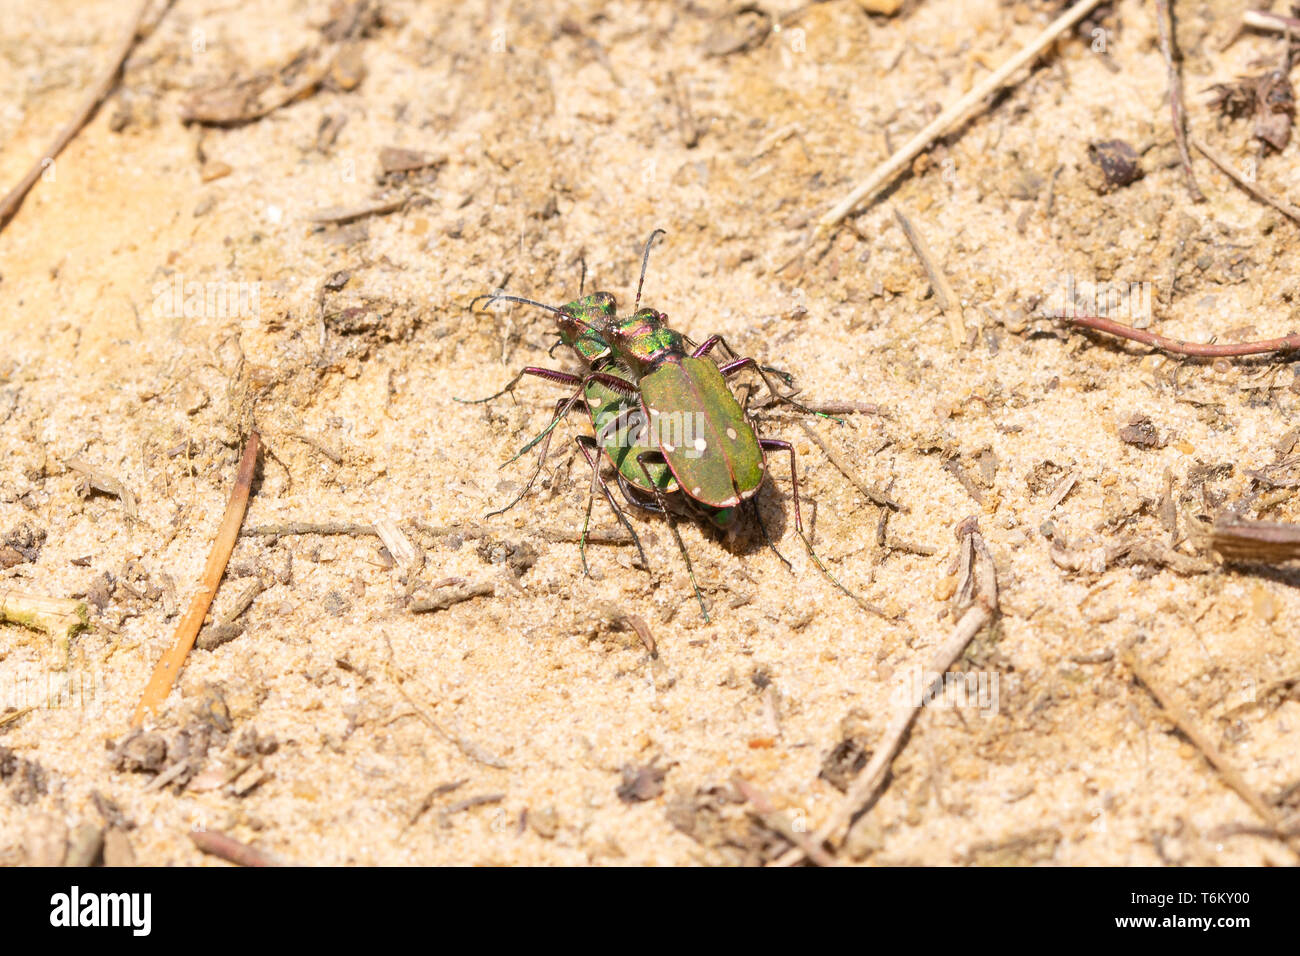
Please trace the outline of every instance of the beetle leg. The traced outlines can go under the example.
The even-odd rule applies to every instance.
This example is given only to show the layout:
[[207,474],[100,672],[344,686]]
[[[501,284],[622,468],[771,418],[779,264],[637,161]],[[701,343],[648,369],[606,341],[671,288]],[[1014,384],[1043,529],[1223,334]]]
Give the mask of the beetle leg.
[[582,397],[582,391],[580,390],[573,395],[557,404],[557,411],[550,424],[540,433],[523,446],[512,458],[502,464],[502,468],[516,461],[543,440],[549,441],[549,436],[557,425],[563,420]]
[[793,504],[795,516],[796,528],[802,535],[803,529],[801,515],[797,470],[796,454],[792,444],[787,441],[777,439],[759,438],[760,447],[765,450],[773,450],[789,452],[791,471]]
[[649,456],[657,456],[662,459],[662,452],[645,451],[637,454],[637,461],[654,495],[657,504],[662,510],[685,562],[695,595],[700,606],[702,615],[706,623],[710,621],[706,606],[696,580],[691,560],[676,525],[676,521],[669,510],[666,500],[650,473],[646,461]]
[[829,572],[804,532],[801,521],[797,473],[796,454],[792,444],[784,440],[759,438],[760,447],[766,450],[788,451],[790,457],[793,501],[795,514],[796,529],[808,553],[818,568],[831,583],[863,609],[889,620],[884,611],[866,601],[851,591]]
[[577,436],[576,441],[585,458],[592,469],[592,484],[590,489],[580,542],[580,551],[585,575],[590,576],[585,551],[588,534],[588,528],[596,487],[600,487],[619,521],[629,533],[638,551],[643,567],[649,569],[649,563],[637,534],[610,491],[606,482],[600,475],[599,470],[600,459],[598,449],[594,458],[589,449],[598,448],[594,440],[587,436]]
[[[618,415],[609,420],[597,433],[595,437],[597,442],[603,445],[620,430],[626,427],[634,427],[640,424],[637,417],[642,413],[638,404],[633,406],[624,406]],[[636,441],[641,436],[635,434],[629,437]]]
[[652,513],[664,513],[662,509],[652,496],[648,498],[631,484],[622,473],[618,471],[617,480],[625,498],[629,503],[636,507]]
[[530,375],[540,377],[557,384],[576,386],[584,384],[582,377],[555,370],[538,367],[525,367],[502,389],[492,395],[476,400],[464,399],[453,397],[454,401],[465,404],[481,404],[489,402],[514,389],[526,375]]
[[807,414],[822,417],[832,417],[813,411],[797,401],[790,395],[778,391],[769,377],[767,370],[752,357],[743,357],[719,366],[719,370],[725,378],[747,367],[751,367],[759,374],[773,399],[789,405]]
[[636,384],[616,375],[598,371],[589,373],[585,378],[572,377],[574,384],[578,384],[584,387],[592,381],[603,385],[615,393],[625,397],[634,398],[639,396],[639,390]]
[[[702,357],[707,355],[720,344],[729,357],[725,358],[721,364],[731,363],[741,356],[726,342],[720,334],[714,334],[697,347],[689,338],[685,339],[689,347],[693,348],[692,357]],[[770,373],[778,377],[788,386],[793,386],[793,376],[783,370],[771,366],[757,365],[756,367],[762,371]]]
[[[532,487],[539,475],[547,456],[554,426],[567,415],[573,406],[572,399],[560,399],[556,404],[552,424],[543,432],[544,438],[538,456],[537,465],[525,486],[513,500],[504,507],[486,514],[485,518],[490,517],[507,512],[520,502]],[[525,447],[525,451],[519,452],[512,461],[523,455],[527,449],[533,446],[535,439]]]
[[701,357],[705,356],[714,349],[717,345],[722,344],[724,349],[731,351],[724,341],[721,335],[715,334],[708,337],[703,343],[696,347],[692,353],[692,357]]
[[786,566],[788,569],[793,570],[790,562],[781,553],[776,547],[769,534],[765,524],[763,521],[756,497],[750,499],[747,503],[751,507],[754,517],[767,546]]

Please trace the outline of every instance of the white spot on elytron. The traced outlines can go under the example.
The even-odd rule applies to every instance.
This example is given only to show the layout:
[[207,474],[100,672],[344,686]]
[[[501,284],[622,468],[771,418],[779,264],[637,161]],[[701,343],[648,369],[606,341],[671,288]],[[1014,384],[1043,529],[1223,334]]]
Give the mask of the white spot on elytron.
[[740,505],[740,499],[738,496],[734,496],[720,503],[719,507],[734,507]]
[[701,493],[701,486],[695,486],[692,491],[692,495],[697,496]]
[[662,443],[662,448],[664,452],[669,454],[673,453],[677,449],[673,445],[666,442]]
[[695,451],[704,452],[707,448],[707,441],[702,437],[696,437],[694,444]]
[[727,437],[732,440],[736,440],[738,436],[734,428],[728,427],[726,430]]

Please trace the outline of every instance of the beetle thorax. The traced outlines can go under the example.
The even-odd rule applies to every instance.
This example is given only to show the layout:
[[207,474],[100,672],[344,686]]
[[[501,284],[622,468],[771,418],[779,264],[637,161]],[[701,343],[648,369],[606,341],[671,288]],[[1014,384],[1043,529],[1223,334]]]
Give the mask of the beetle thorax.
[[681,335],[666,325],[666,316],[648,308],[643,308],[632,315],[614,320],[606,325],[605,336],[621,361],[638,376],[644,376],[666,360],[683,357],[686,353],[684,341]]

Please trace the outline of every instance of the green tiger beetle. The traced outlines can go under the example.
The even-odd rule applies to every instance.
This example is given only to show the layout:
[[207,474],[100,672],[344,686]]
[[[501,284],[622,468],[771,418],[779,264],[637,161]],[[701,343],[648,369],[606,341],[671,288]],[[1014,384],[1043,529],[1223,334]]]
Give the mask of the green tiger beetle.
[[[585,400],[598,439],[578,435],[576,441],[594,475],[579,543],[585,573],[590,573],[585,550],[595,489],[599,487],[637,547],[644,567],[650,566],[638,537],[599,474],[599,457],[602,451],[614,467],[624,499],[636,507],[655,512],[663,511],[654,493],[660,493],[673,509],[694,518],[700,518],[725,531],[733,525],[734,509],[709,509],[684,496],[665,461],[642,464],[639,454],[658,450],[645,440],[645,429],[638,412],[623,414],[636,406],[597,380],[587,380],[572,397],[558,401],[550,424],[504,464],[509,464],[541,443],[536,467],[521,491],[511,502],[487,515],[499,514],[511,509],[528,493],[543,467],[554,428],[568,415],[580,397]],[[557,308],[515,297],[497,296],[479,297],[524,302],[556,313],[560,342],[572,348],[589,369],[623,377],[634,387],[612,357],[612,351],[594,327],[616,316],[616,301],[610,293],[596,293]],[[584,379],[555,370],[530,367],[523,370],[499,392],[473,403],[487,402],[513,389],[525,375],[536,375],[566,384],[580,384]],[[766,369],[790,384],[789,376],[775,369]],[[688,555],[685,560],[695,583]]]
[[522,498],[539,473],[552,429],[584,397],[597,432],[595,441],[584,436],[577,441],[593,471],[593,487],[588,500],[587,519],[598,484],[627,529],[632,530],[599,473],[599,460],[589,452],[599,446],[614,465],[623,495],[633,505],[664,514],[681,551],[705,620],[709,620],[689,556],[672,515],[677,512],[703,518],[720,530],[729,531],[736,525],[741,507],[748,504],[772,550],[789,566],[768,538],[753,500],[766,477],[766,451],[784,451],[790,455],[796,528],[811,558],[831,582],[859,604],[863,603],[830,574],[803,532],[795,452],[790,442],[759,437],[724,379],[748,368],[758,372],[774,398],[809,414],[818,414],[776,389],[767,373],[774,372],[750,357],[735,358],[718,365],[707,356],[716,346],[735,354],[719,334],[694,347],[668,324],[665,314],[639,306],[651,246],[663,230],[656,230],[647,241],[633,314],[619,319],[613,295],[599,292],[558,308],[520,297],[497,294],[480,298],[531,305],[555,313],[562,343],[571,346],[590,369],[584,377],[539,367],[526,367],[501,391],[480,401],[488,401],[512,389],[528,374],[577,389],[572,397],[558,401],[552,423],[521,450],[512,461],[544,441],[537,469],[522,493],[501,511],[507,510]]
[[[585,382],[585,378],[557,370],[531,366],[523,369],[503,388],[492,395],[476,400],[454,399],[467,404],[483,404],[512,391],[526,375],[534,375],[556,383],[577,386],[574,394],[557,402],[549,425],[501,466],[512,463],[540,443],[537,465],[520,492],[506,506],[487,513],[489,517],[509,511],[524,498],[537,480],[546,459],[554,429],[584,398],[594,426],[598,431],[626,407],[627,401],[598,382]],[[557,308],[517,297],[500,295],[479,296],[471,304],[471,310],[478,301],[513,301],[545,308],[556,313],[561,344],[571,347],[589,371],[601,370],[618,371],[610,348],[591,327],[606,314],[612,316],[616,307],[614,297],[608,293],[594,293]],[[589,496],[580,544],[584,573],[589,573],[585,549],[592,502],[597,486],[603,492],[619,520],[630,534],[645,568],[650,566],[637,535],[600,475],[598,458],[590,452],[599,446],[590,436],[577,436],[576,441],[593,472],[592,490]],[[623,478],[624,469],[639,481],[643,478],[640,469],[625,468],[623,461],[632,445],[625,445],[633,429],[625,426],[607,438],[604,450]],[[666,467],[659,469],[661,481],[672,480]]]

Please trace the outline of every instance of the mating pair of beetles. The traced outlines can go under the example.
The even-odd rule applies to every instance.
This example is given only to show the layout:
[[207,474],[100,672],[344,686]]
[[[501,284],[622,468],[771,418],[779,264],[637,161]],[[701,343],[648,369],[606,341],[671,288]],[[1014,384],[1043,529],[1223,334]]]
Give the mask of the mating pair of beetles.
[[718,347],[735,356],[721,335],[712,335],[697,346],[668,326],[665,314],[639,306],[650,250],[664,230],[655,230],[646,243],[633,313],[618,317],[614,295],[599,291],[558,308],[514,295],[491,294],[473,301],[519,303],[553,313],[561,342],[575,352],[587,370],[583,376],[535,366],[524,367],[501,391],[473,403],[488,402],[514,389],[526,375],[575,389],[572,395],[557,402],[551,423],[514,456],[513,461],[541,443],[537,466],[521,493],[494,515],[508,510],[525,497],[542,469],[554,428],[582,401],[587,405],[596,436],[578,436],[577,443],[593,472],[580,546],[586,569],[585,543],[595,491],[598,486],[635,543],[643,563],[648,567],[639,539],[600,473],[600,455],[609,459],[624,499],[634,507],[664,514],[682,554],[705,621],[708,616],[689,557],[674,520],[674,514],[698,518],[725,532],[736,526],[743,506],[752,511],[770,548],[789,566],[767,537],[754,498],[767,475],[766,451],[789,453],[796,529],[815,563],[839,589],[849,592],[828,573],[803,532],[795,451],[788,441],[759,437],[725,380],[748,367],[759,373],[773,398],[809,414],[817,414],[777,389],[769,375],[779,375],[789,384],[790,378],[747,357],[734,357],[717,365],[708,355]]

